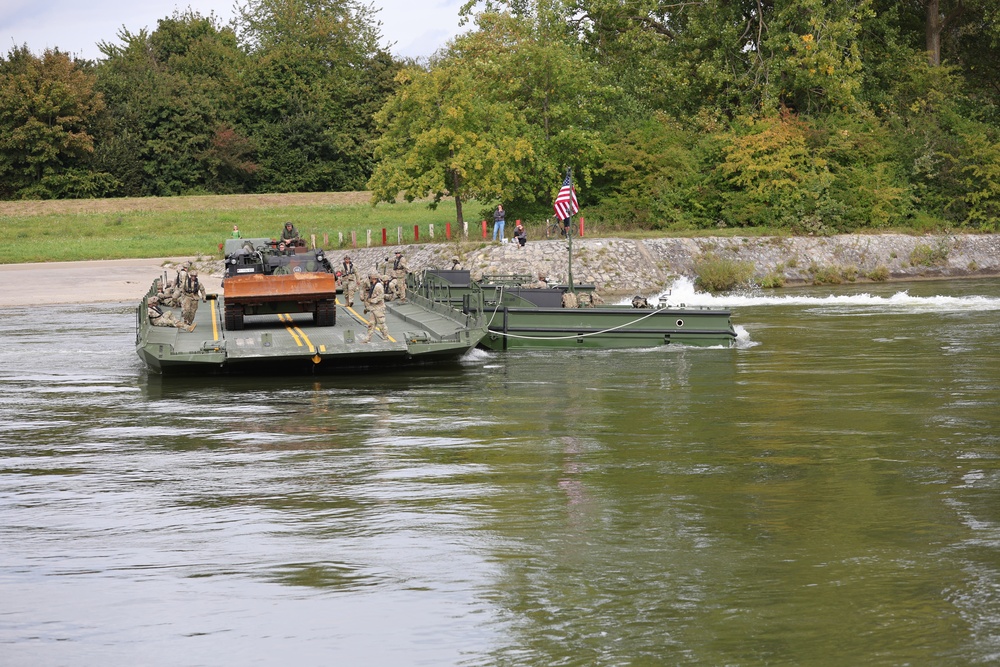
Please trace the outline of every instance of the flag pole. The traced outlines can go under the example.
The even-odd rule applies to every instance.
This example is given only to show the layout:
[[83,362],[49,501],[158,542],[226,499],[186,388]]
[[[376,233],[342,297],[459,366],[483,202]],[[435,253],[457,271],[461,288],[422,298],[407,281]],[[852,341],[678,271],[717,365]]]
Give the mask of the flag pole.
[[571,218],[567,218],[564,222],[564,226],[567,235],[568,249],[568,271],[569,289],[571,293],[575,293],[572,269],[572,231]]

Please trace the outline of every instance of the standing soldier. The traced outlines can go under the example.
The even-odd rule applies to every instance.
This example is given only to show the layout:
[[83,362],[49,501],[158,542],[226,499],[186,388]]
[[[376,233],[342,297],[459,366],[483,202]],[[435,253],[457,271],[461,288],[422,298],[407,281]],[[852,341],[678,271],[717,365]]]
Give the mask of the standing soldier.
[[206,299],[206,291],[204,286],[198,279],[198,273],[195,269],[190,269],[187,274],[182,287],[182,317],[185,323],[189,326],[194,325],[194,320],[199,304],[199,296],[202,302]]
[[360,286],[357,272],[350,256],[343,257],[343,268],[341,273],[341,277],[344,282],[344,291],[348,307],[353,307],[354,303],[354,295]]
[[406,277],[409,271],[401,250],[395,251],[395,258],[392,267],[392,276],[394,277],[393,290],[395,297],[402,302],[406,302]]
[[389,336],[385,321],[385,310],[384,289],[379,274],[372,271],[369,275],[370,286],[367,291],[367,295],[364,299],[365,305],[365,313],[370,313],[371,317],[368,323],[367,336],[360,342],[366,344],[370,342],[373,332],[377,329],[387,340]]

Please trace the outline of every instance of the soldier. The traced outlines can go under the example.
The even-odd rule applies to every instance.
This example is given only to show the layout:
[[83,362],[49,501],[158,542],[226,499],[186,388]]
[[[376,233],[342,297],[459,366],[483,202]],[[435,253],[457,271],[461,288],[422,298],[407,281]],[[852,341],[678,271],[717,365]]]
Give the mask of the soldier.
[[365,308],[364,313],[372,313],[368,324],[367,336],[360,342],[365,344],[369,343],[376,328],[387,340],[389,336],[385,321],[385,294],[382,282],[378,273],[370,272],[369,277],[370,285],[364,298]]
[[578,308],[578,301],[575,293],[570,291],[565,291],[562,296],[562,308]]
[[359,288],[359,279],[354,265],[350,256],[345,255],[343,259],[343,268],[341,274],[341,278],[343,281],[343,287],[348,307],[353,307],[354,303],[354,296]]
[[204,286],[198,279],[198,272],[193,269],[188,271],[187,276],[182,286],[182,318],[187,325],[193,325],[195,316],[199,305],[199,296],[202,302],[206,300],[206,291]]
[[547,275],[543,270],[538,273],[538,282],[529,283],[524,287],[535,289],[544,288],[548,287],[547,279]]
[[159,304],[159,298],[155,296],[149,299],[147,303],[147,313],[152,325],[162,327],[174,327],[182,329],[189,332],[194,330],[194,325],[188,325],[183,322],[176,319],[172,311],[167,310],[163,310]]
[[409,271],[401,250],[396,250],[395,257],[391,269],[394,280],[391,284],[395,297],[402,302],[406,303],[406,277]]
[[452,264],[451,270],[458,271],[463,269],[463,267],[458,256],[454,256],[451,258]]
[[604,304],[604,299],[595,291],[588,292],[590,293],[584,292],[579,295],[580,308],[592,308],[599,304]]
[[279,238],[280,241],[284,241],[289,245],[294,245],[298,241],[300,237],[299,233],[291,221],[284,223],[284,227]]

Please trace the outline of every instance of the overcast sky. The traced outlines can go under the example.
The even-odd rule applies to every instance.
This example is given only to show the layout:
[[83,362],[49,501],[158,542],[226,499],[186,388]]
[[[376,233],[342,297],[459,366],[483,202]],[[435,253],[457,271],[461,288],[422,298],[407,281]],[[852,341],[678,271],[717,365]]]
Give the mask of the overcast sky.
[[[154,30],[158,20],[172,15],[177,8],[182,11],[190,7],[204,16],[213,13],[225,23],[232,17],[234,0],[89,0],[0,0],[0,55],[5,55],[15,46],[26,44],[32,52],[40,54],[47,48],[56,48],[82,58],[96,59],[102,56],[95,45],[101,41],[118,43],[117,35],[123,26],[134,34],[143,28]],[[390,51],[399,56],[419,57],[430,55],[467,26],[460,29],[458,12],[463,0],[373,0],[374,7],[382,9],[378,14],[385,43],[396,43]]]

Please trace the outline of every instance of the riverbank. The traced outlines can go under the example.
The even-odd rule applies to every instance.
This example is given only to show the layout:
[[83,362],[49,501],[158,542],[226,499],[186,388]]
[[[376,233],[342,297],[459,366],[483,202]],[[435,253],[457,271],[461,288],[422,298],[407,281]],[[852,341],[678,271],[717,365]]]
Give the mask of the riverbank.
[[[745,237],[667,238],[638,240],[614,238],[574,238],[573,243],[573,281],[596,285],[599,290],[609,295],[656,294],[669,286],[677,276],[694,276],[697,260],[709,256],[752,264],[757,283],[786,285],[950,278],[1000,275],[1000,235],[924,235],[881,234],[822,237]],[[156,277],[189,259],[195,262],[209,291],[221,291],[222,263],[218,257],[198,257],[0,265],[0,308],[44,304],[137,301]],[[450,267],[453,255],[475,274],[532,274],[545,271],[551,279],[565,282],[568,278],[567,244],[564,240],[531,241],[522,249],[513,244],[447,243],[332,250],[328,254],[337,263],[349,253],[358,269],[366,272],[402,248],[411,271]]]

